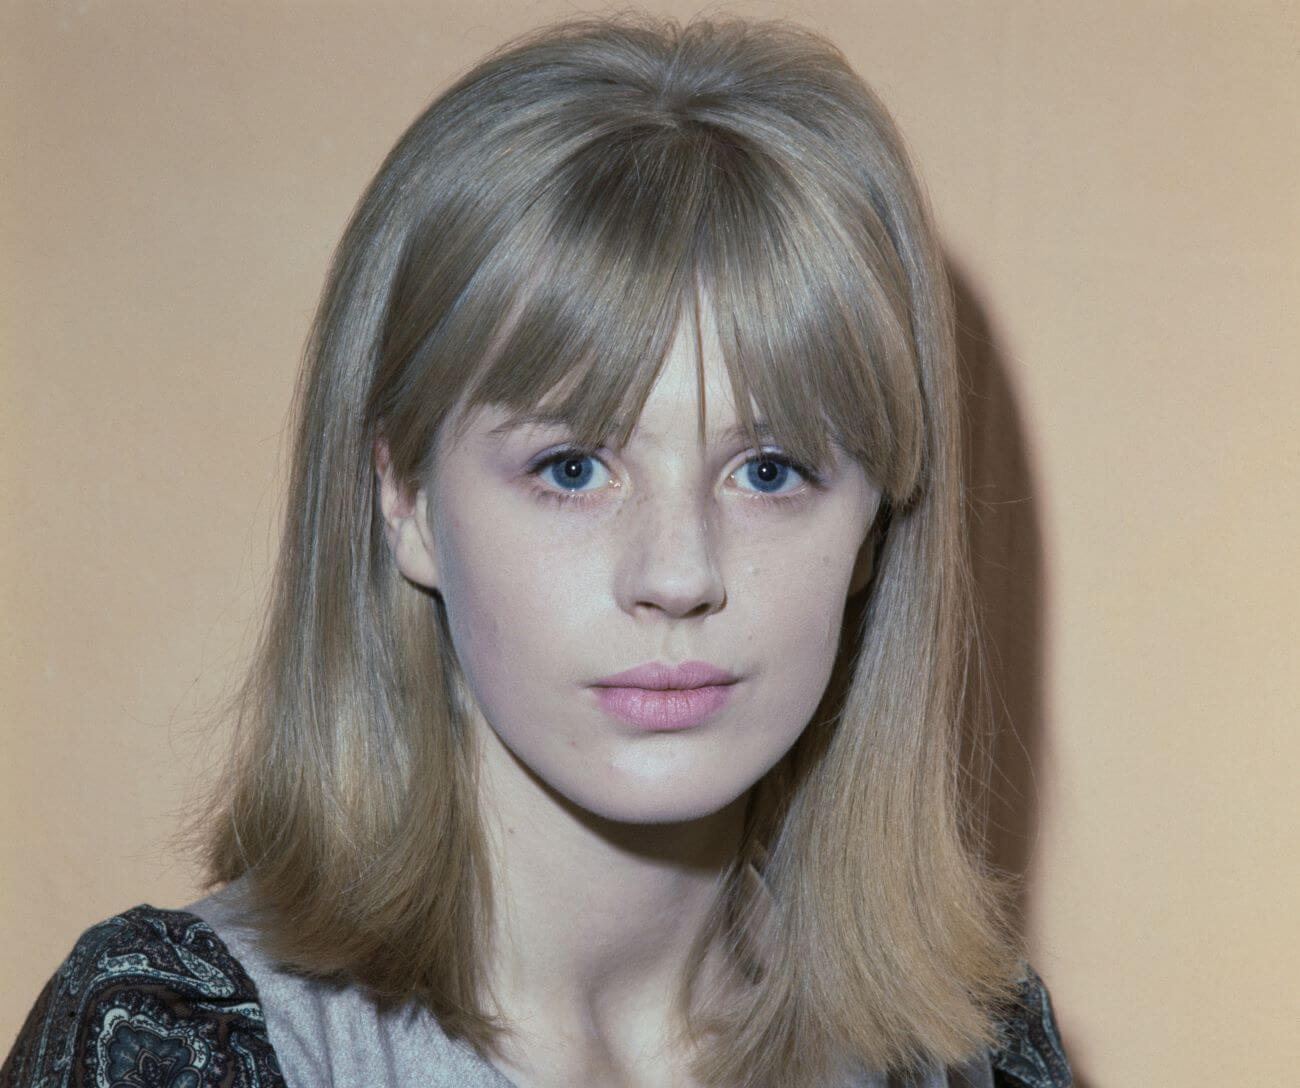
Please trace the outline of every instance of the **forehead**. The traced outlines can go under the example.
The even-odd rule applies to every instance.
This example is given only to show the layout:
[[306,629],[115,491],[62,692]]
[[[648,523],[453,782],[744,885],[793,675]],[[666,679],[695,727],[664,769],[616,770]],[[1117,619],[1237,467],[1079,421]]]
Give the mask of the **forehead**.
[[[861,461],[853,445],[845,443],[844,417],[859,417],[853,388],[845,388],[832,350],[811,338],[790,336],[754,320],[754,315],[733,309],[734,297],[721,298],[698,280],[674,302],[668,297],[656,316],[652,305],[639,321],[621,307],[603,315],[614,322],[609,329],[588,314],[592,328],[575,331],[570,322],[588,309],[579,298],[552,314],[545,306],[517,305],[511,322],[493,325],[488,353],[469,361],[456,394],[423,448],[431,457],[424,467],[474,432],[483,439],[547,431],[546,440],[588,448],[622,449],[633,442],[670,441],[674,446],[723,444],[740,435],[749,447],[777,446],[798,463],[826,466],[843,451]],[[863,431],[856,418],[849,435]]]
[[[713,442],[733,440],[749,433],[735,406],[735,397],[711,311],[702,309],[697,329],[695,315],[687,312],[679,322],[669,348],[646,397],[633,419],[610,421],[611,430],[626,432],[628,442],[674,445],[692,437]],[[491,437],[572,429],[573,421],[564,404],[576,393],[570,383],[560,383],[535,409],[511,407],[500,403],[485,405],[469,427]],[[753,436],[765,440],[771,437],[758,405],[749,397]]]
[[700,436],[722,430],[734,430],[737,419],[733,393],[711,313],[704,310],[707,320],[701,320],[698,339],[693,322],[683,319],[679,324],[663,365],[635,421],[634,436],[646,441],[680,438],[683,433],[694,431]]

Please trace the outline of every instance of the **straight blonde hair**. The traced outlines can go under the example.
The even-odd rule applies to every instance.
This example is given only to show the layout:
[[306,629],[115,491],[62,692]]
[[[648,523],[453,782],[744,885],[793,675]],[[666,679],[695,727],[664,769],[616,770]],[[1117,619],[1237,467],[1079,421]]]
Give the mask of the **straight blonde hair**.
[[726,879],[680,998],[685,1019],[705,950],[725,947],[749,980],[739,1000],[692,1010],[697,1074],[708,1084],[818,1085],[845,1061],[875,1071],[958,1063],[994,1041],[997,1008],[1012,994],[1017,962],[960,770],[962,708],[972,641],[951,299],[925,200],[889,114],[829,41],[788,22],[698,18],[687,23],[630,14],[557,23],[504,44],[446,90],[403,134],[360,201],[337,250],[305,353],[281,555],[258,657],[237,699],[239,747],[203,826],[212,884],[246,878],[270,952],[295,970],[363,985],[381,1003],[419,1002],[448,1032],[489,1056],[508,1025],[489,1008],[483,974],[493,897],[462,681],[440,600],[400,578],[383,535],[374,468],[376,441],[386,442],[395,477],[410,486],[429,477],[443,429],[488,403],[525,415],[545,403],[583,442],[619,444],[629,436],[684,314],[708,296],[741,420],[757,440],[759,419],[797,462],[823,465],[833,442],[858,461],[884,494],[871,586],[847,605],[840,656],[822,705],[793,749],[753,791],[742,849]]

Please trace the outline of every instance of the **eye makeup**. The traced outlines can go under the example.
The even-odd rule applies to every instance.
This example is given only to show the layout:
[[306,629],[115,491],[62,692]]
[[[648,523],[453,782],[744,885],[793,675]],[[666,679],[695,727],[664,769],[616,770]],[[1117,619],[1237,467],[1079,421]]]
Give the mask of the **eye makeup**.
[[[546,451],[530,461],[525,471],[530,490],[541,500],[572,508],[585,506],[600,501],[606,492],[622,486],[596,450],[575,445]],[[773,508],[786,508],[806,501],[813,490],[824,490],[827,484],[824,475],[799,464],[778,450],[764,449],[752,454],[728,473],[725,479],[735,485],[734,490],[747,502],[767,504]],[[764,490],[767,485],[781,486],[789,483],[792,475],[797,478],[787,490]]]

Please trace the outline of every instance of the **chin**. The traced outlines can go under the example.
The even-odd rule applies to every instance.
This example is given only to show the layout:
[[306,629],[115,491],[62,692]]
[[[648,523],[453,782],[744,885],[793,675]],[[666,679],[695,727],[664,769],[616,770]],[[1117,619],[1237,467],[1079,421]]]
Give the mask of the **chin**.
[[717,814],[737,799],[741,795],[720,795],[713,791],[709,795],[685,797],[676,795],[666,796],[661,792],[642,795],[625,794],[618,797],[605,797],[593,798],[586,802],[577,798],[570,798],[573,802],[593,815],[607,821],[632,825],[678,824],[698,821]]
[[[574,815],[625,825],[659,825],[689,823],[713,817],[744,797],[789,747],[796,737],[762,738],[750,736],[746,745],[726,731],[693,735],[675,733],[615,740],[607,730],[604,736],[557,743],[531,732],[511,739],[488,730],[487,758],[509,779],[528,783]],[[574,758],[575,751],[585,754],[586,758]]]
[[695,767],[687,774],[646,774],[644,769],[635,774],[611,774],[610,778],[594,787],[592,782],[572,783],[573,789],[560,789],[570,803],[601,819],[613,822],[644,825],[684,823],[705,819],[719,813],[747,794],[759,776],[736,775],[737,768],[733,765],[726,768]]

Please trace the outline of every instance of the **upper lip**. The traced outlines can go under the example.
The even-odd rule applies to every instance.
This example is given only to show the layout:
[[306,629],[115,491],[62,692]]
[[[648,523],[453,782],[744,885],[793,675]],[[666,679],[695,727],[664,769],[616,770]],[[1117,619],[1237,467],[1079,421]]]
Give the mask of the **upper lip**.
[[679,690],[735,683],[738,677],[725,670],[704,661],[689,661],[674,665],[656,662],[641,665],[596,681],[593,686],[614,687],[634,687],[652,690]]

